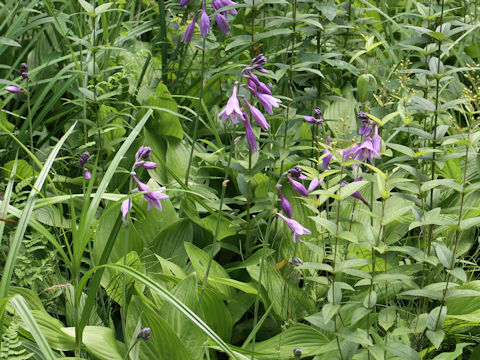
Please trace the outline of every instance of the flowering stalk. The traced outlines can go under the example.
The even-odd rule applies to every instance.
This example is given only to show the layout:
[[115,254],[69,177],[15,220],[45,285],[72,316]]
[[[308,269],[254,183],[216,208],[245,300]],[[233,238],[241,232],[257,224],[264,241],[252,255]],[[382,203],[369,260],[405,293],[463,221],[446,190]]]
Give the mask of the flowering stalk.
[[198,104],[198,108],[194,123],[194,127],[192,137],[192,143],[189,156],[189,160],[187,166],[185,178],[185,184],[188,186],[189,177],[190,173],[191,165],[193,158],[193,154],[197,136],[199,119],[201,110],[204,90],[205,62],[205,48],[206,40],[204,36],[203,41],[202,49],[201,72],[201,79],[199,99]]
[[[206,289],[208,277],[209,275],[213,260],[214,252],[218,239],[220,224],[222,213],[222,209],[224,201],[226,189],[228,181],[228,176],[231,164],[232,157],[235,147],[235,141],[233,140],[231,144],[227,165],[225,172],[224,178],[222,182],[222,188],[219,207],[216,224],[213,242],[211,248],[209,256],[209,260],[207,266],[202,284],[201,292],[199,298],[199,305],[201,305],[203,298],[204,293]],[[234,124],[233,134],[235,134],[236,126]]]

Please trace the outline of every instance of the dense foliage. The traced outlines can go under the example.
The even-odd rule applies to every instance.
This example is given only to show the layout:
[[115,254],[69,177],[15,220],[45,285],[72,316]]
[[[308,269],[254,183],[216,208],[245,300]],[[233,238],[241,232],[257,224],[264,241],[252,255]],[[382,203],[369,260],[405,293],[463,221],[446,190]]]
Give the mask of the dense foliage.
[[0,134],[2,170],[0,212],[0,359],[196,360],[201,359],[480,359],[480,281],[478,277],[480,210],[479,114],[480,110],[480,4],[475,0],[304,0],[192,0],[168,1],[6,0],[0,3]]

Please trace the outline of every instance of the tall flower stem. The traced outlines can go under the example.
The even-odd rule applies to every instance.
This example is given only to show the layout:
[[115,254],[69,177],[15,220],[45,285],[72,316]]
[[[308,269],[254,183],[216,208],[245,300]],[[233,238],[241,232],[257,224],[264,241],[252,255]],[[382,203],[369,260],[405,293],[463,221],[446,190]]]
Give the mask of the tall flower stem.
[[[290,60],[289,77],[288,84],[290,100],[287,105],[286,117],[284,133],[283,140],[284,138],[283,144],[283,148],[286,149],[287,139],[287,135],[289,122],[290,110],[290,106],[293,100],[293,68],[295,55],[296,25],[296,20],[297,0],[293,0],[292,19],[293,23],[292,24],[292,46],[290,54]],[[280,167],[280,174],[284,173],[283,172],[284,160],[282,160]]]
[[[29,132],[30,150],[32,154],[34,154],[33,133],[33,127],[31,114],[30,95],[29,79],[27,78],[26,83],[27,81],[27,90],[26,94],[27,98],[27,115],[29,128]],[[33,157],[32,160],[32,167],[33,183],[35,183],[35,163]]]
[[[209,274],[212,264],[216,245],[218,241],[218,235],[220,227],[220,223],[222,214],[222,210],[225,196],[226,189],[228,181],[228,177],[231,164],[232,156],[234,152],[235,146],[235,141],[233,140],[231,144],[227,165],[225,172],[224,178],[222,182],[222,187],[219,208],[216,224],[214,237],[210,252],[209,260],[207,266],[204,277],[203,281],[200,295],[199,300],[199,304],[201,305],[206,287]],[[235,135],[236,128],[235,124],[233,132]]]
[[[452,270],[455,265],[455,255],[461,233],[460,227],[463,211],[464,202],[466,185],[467,185],[467,167],[469,150],[469,146],[466,144],[466,149],[464,169],[463,178],[463,190],[461,194],[460,206],[456,232],[455,233],[455,240],[454,245],[452,251],[452,260],[448,270]],[[435,328],[437,330],[440,319],[443,307],[445,306],[445,301],[446,295],[451,277],[451,272],[448,272],[446,278],[446,284],[443,292],[437,319],[436,318]]]
[[[432,145],[433,149],[431,165],[431,179],[434,180],[435,178],[435,163],[436,155],[435,151],[437,144],[437,129],[439,106],[439,98],[440,80],[439,76],[440,70],[441,44],[441,40],[438,40],[437,59],[437,70],[436,85],[435,106]],[[443,22],[444,4],[444,0],[442,0],[441,6],[440,23],[440,32],[442,29]],[[428,252],[430,252],[431,244],[433,237],[433,224],[430,227],[430,235],[428,245]],[[434,208],[433,207],[433,189],[431,189],[430,194],[430,209]]]
[[201,75],[201,79],[199,99],[197,112],[194,123],[194,128],[192,138],[192,143],[190,151],[189,158],[185,178],[185,184],[188,186],[189,177],[190,173],[191,165],[193,158],[194,149],[196,142],[200,114],[202,107],[202,103],[204,91],[204,83],[205,79],[204,75],[205,71],[205,50],[206,40],[207,39],[203,38],[202,46]]

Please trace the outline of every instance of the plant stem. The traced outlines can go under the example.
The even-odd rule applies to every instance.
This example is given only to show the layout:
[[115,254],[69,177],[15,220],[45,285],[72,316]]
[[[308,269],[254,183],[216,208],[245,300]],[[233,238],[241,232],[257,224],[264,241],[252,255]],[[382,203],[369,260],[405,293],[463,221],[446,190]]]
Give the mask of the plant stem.
[[[215,248],[218,240],[218,236],[220,225],[221,218],[222,214],[222,209],[224,201],[226,189],[228,181],[228,177],[233,153],[235,148],[235,142],[236,141],[232,140],[227,165],[225,172],[224,178],[222,183],[222,187],[219,208],[216,225],[214,237],[212,245],[210,252],[210,255],[202,285],[201,293],[199,299],[199,305],[201,305],[206,287],[209,274],[213,260]],[[234,127],[233,133],[235,136],[236,125]],[[226,136],[228,135],[226,131]]]
[[192,145],[190,150],[189,159],[186,172],[185,179],[185,184],[188,186],[189,177],[190,173],[191,165],[193,158],[194,149],[196,141],[197,136],[199,119],[202,106],[202,102],[204,90],[204,83],[205,79],[204,75],[205,71],[205,50],[206,40],[207,39],[203,38],[201,68],[201,79],[199,99],[198,104],[198,108],[194,123],[194,128],[192,138]]

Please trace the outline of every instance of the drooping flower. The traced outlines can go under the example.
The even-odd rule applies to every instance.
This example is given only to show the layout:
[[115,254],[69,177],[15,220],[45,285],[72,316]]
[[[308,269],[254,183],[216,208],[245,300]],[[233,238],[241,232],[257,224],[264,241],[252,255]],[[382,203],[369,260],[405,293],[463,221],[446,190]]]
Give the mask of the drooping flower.
[[156,207],[158,210],[162,210],[162,206],[160,200],[169,198],[170,197],[162,192],[166,189],[164,188],[160,188],[154,190],[147,185],[143,183],[137,178],[135,173],[133,172],[131,175],[137,184],[140,191],[145,192],[144,197],[148,204],[148,210],[152,209],[152,205]]
[[121,207],[122,219],[125,224],[126,224],[126,217],[127,213],[131,210],[133,205],[131,197],[130,199],[127,199],[122,202]]
[[237,118],[242,115],[242,110],[241,110],[239,101],[237,96],[237,92],[238,82],[236,81],[233,88],[232,94],[227,103],[226,107],[217,115],[222,117],[222,121],[225,121],[229,116],[233,123],[237,124],[238,122]]
[[255,135],[251,126],[250,120],[247,113],[245,112],[244,111],[240,117],[245,127],[246,134],[246,140],[252,153],[256,153],[258,150],[258,148]]
[[[212,8],[216,11],[225,7],[232,5],[236,5],[238,4],[230,0],[212,0]],[[233,8],[222,12],[226,14],[230,13],[234,15],[235,15],[239,12],[235,11],[237,10]]]
[[358,160],[363,162],[367,157],[372,164],[374,163],[373,158],[381,158],[381,157],[375,149],[370,138],[367,138],[356,148],[354,154],[353,153],[354,158],[358,159]]
[[278,108],[280,103],[281,103],[281,100],[271,95],[260,92],[255,91],[253,94],[257,97],[258,101],[262,104],[265,109],[269,114],[273,114],[273,110],[272,107]]
[[300,236],[306,234],[311,234],[311,231],[304,227],[299,223],[296,221],[292,219],[290,219],[279,213],[276,213],[276,215],[282,218],[286,223],[291,230],[293,235],[294,235],[294,242],[300,242]]
[[[352,197],[357,199],[363,202],[365,205],[370,206],[370,205],[363,197],[358,190],[351,195]],[[342,187],[344,187],[348,185],[349,183],[345,181],[344,180],[341,184]],[[360,177],[354,180],[352,181],[354,182],[360,181],[364,178]]]
[[366,137],[369,137],[371,133],[373,125],[374,122],[370,119],[366,113],[362,111],[361,110],[358,114],[358,119],[362,120],[362,124],[359,130],[359,135],[362,135]]
[[374,135],[372,139],[372,144],[373,148],[378,154],[380,153],[381,145],[381,139],[379,135],[378,134],[378,127],[376,124],[374,130]]
[[136,161],[145,160],[151,156],[151,147],[141,146],[138,150],[135,157]]
[[24,79],[28,79],[29,78],[28,74],[27,70],[28,72],[28,65],[26,63],[22,63],[20,66],[19,71],[20,71],[21,75]]
[[151,329],[148,327],[146,327],[141,329],[137,337],[138,338],[146,341],[147,340],[150,338],[151,333]]
[[271,91],[269,87],[259,80],[257,76],[250,71],[246,71],[246,75],[243,75],[248,78],[248,87],[251,92],[259,90],[263,93],[271,95]]
[[188,26],[185,32],[183,37],[182,42],[186,44],[189,43],[193,35],[195,28],[195,26],[199,12],[197,12],[194,17],[190,24]]
[[250,112],[253,118],[262,129],[266,131],[270,128],[270,125],[269,125],[261,111],[249,103],[245,97],[242,97],[243,101],[246,103],[250,110]]
[[18,86],[10,85],[12,86],[7,86],[5,89],[9,92],[15,94],[24,93],[25,91],[17,87]]
[[313,116],[304,116],[304,118],[307,122],[315,124],[320,124],[324,121],[322,117],[323,113],[321,109],[318,107],[316,107],[313,112]]
[[[332,156],[331,152],[327,149],[324,149],[323,154],[323,165],[325,169],[327,169],[331,160]],[[330,146],[330,136],[328,136],[327,139],[327,145]]]
[[267,70],[262,67],[266,65],[268,61],[266,57],[261,53],[259,54],[251,60],[250,65],[250,67],[254,70],[256,70],[263,73],[268,73],[268,70]]
[[84,172],[84,177],[86,180],[90,180],[91,178],[91,173],[85,168],[86,163],[90,157],[90,153],[87,151],[85,151],[81,156],[79,160],[79,163],[82,168],[82,169]]
[[283,187],[279,184],[276,186],[281,200],[281,207],[283,211],[288,218],[291,218],[292,216],[292,208],[290,203],[284,196],[281,190],[281,187]]
[[217,13],[216,16],[216,22],[221,31],[226,35],[228,35],[230,31],[230,27],[226,16],[225,16],[221,13]]
[[324,180],[323,176],[322,178],[314,177],[310,183],[308,188],[308,192],[314,191],[323,181]]
[[154,169],[158,166],[155,162],[149,161],[145,161],[147,158],[151,156],[151,148],[149,147],[141,146],[137,152],[135,156],[135,161],[134,168],[139,167],[143,167],[147,169]]
[[287,175],[287,178],[290,182],[295,192],[296,192],[300,195],[305,196],[305,197],[308,196],[308,192],[304,185],[297,181],[291,178],[291,177]]
[[304,180],[306,179],[306,176],[301,172],[303,171],[301,167],[296,165],[287,171],[287,173],[295,179]]
[[209,34],[210,30],[210,19],[206,11],[205,6],[205,1],[203,1],[201,18],[200,19],[200,27],[201,35],[202,37],[206,37]]

